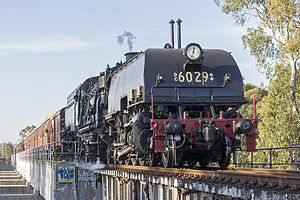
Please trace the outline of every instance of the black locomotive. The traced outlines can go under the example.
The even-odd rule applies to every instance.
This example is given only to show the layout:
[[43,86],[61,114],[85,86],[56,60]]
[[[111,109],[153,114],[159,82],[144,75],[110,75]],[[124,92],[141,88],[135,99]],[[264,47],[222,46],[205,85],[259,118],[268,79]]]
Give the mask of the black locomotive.
[[[131,52],[126,54],[126,62],[117,64],[112,68],[108,68],[98,76],[90,78],[80,85],[68,98],[65,110],[65,127],[64,137],[73,140],[77,139],[82,145],[82,157],[87,161],[94,161],[98,159],[105,163],[127,164],[172,167],[180,167],[184,165],[194,166],[198,162],[203,167],[212,162],[218,162],[221,168],[229,165],[231,155],[240,145],[241,134],[246,134],[248,151],[255,151],[255,135],[256,123],[255,119],[243,119],[237,111],[240,106],[246,102],[243,96],[243,86],[242,77],[238,67],[230,53],[222,50],[202,49],[199,44],[193,43],[189,44],[183,49],[175,49],[173,42],[164,48],[150,49],[140,52]],[[180,37],[178,41],[180,46]]]

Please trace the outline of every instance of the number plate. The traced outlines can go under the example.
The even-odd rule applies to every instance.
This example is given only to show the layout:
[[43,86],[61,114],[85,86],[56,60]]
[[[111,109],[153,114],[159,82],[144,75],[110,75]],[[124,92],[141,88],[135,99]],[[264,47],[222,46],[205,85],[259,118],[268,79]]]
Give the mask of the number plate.
[[197,72],[174,72],[173,77],[174,75],[174,80],[175,82],[179,82],[184,83],[184,82],[191,83],[191,82],[200,83],[213,82],[214,80],[214,74],[212,73],[205,72],[201,72],[195,71]]

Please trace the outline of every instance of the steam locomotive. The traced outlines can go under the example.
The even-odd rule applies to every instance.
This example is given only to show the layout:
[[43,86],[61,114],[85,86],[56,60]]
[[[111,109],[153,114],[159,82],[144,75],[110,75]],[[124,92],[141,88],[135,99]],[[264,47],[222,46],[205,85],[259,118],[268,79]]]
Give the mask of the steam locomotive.
[[[230,53],[222,50],[210,49],[202,49],[198,43],[190,43],[185,48],[181,48],[181,39],[178,38],[178,49],[174,48],[173,23],[171,23],[171,37],[172,44],[167,44],[164,48],[150,49],[140,52],[132,52],[125,54],[127,60],[123,63],[117,63],[115,67],[108,68],[98,76],[87,79],[67,97],[67,106],[45,121],[46,127],[40,132],[35,129],[36,134],[44,133],[48,139],[45,143],[58,140],[69,141],[78,141],[81,145],[76,148],[80,148],[81,156],[86,162],[98,160],[107,163],[157,166],[170,167],[194,166],[198,163],[202,168],[213,162],[217,162],[221,168],[227,167],[230,162],[231,154],[241,146],[241,133],[246,135],[248,151],[255,151],[255,132],[257,125],[255,118],[249,119],[242,118],[237,110],[244,102],[242,76],[236,63]],[[27,137],[24,142],[25,150],[32,148],[37,145],[27,145]],[[178,30],[180,31],[180,20]],[[59,119],[59,123],[54,120]]]

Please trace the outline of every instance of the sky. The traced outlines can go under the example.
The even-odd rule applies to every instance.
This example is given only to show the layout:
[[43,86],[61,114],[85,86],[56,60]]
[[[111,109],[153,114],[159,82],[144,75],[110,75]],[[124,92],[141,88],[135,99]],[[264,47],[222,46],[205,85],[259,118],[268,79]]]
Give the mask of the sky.
[[4,0],[0,2],[0,84],[1,88],[0,103],[0,142],[15,142],[19,139],[18,132],[28,125],[39,125],[50,114],[65,106],[67,97],[75,88],[87,78],[97,75],[106,68],[108,64],[113,67],[116,62],[124,61],[124,54],[129,50],[125,40],[121,46],[116,39],[126,31],[130,32],[134,35],[133,44],[133,51],[143,51],[149,48],[162,48],[170,39],[170,31],[169,22],[171,18],[176,21],[179,17],[182,21],[182,47],[192,42],[199,43],[203,49],[222,49],[231,52],[240,68],[245,83],[260,85],[262,81],[267,86],[267,82],[264,75],[258,71],[255,59],[250,55],[249,50],[243,48],[241,37],[245,32],[246,28],[235,25],[233,19],[221,12],[220,8],[216,6],[213,0],[188,0],[184,1],[176,0],[153,0],[149,1],[137,0],[120,1],[112,0],[108,1],[100,0],[58,0],[44,1],[36,0],[16,1]]

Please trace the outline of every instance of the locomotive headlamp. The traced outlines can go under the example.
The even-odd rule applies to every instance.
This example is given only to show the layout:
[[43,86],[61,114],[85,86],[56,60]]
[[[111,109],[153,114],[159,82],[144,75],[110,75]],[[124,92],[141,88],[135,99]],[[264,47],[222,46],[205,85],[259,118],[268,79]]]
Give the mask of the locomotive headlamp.
[[241,139],[241,134],[240,133],[236,133],[235,136],[235,140],[240,141]]
[[168,121],[164,122],[164,131],[166,134],[179,135],[182,131],[183,127],[182,129],[182,125],[179,121],[175,120],[171,120],[173,121]]
[[181,135],[176,134],[174,137],[175,141],[178,142],[181,140]]
[[184,54],[187,58],[188,60],[192,62],[201,61],[203,52],[202,49],[199,44],[193,43],[191,43],[187,45],[184,50]]
[[250,121],[248,120],[243,120],[242,123],[242,129],[246,131],[246,130],[250,130],[250,129],[252,125]]
[[245,120],[239,121],[235,123],[235,128],[236,132],[245,133],[247,133],[251,131],[253,126],[252,122],[250,120],[246,119]]

